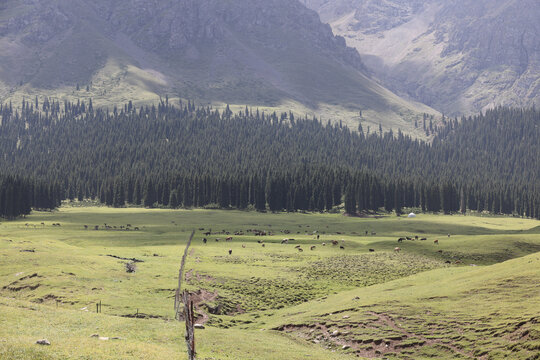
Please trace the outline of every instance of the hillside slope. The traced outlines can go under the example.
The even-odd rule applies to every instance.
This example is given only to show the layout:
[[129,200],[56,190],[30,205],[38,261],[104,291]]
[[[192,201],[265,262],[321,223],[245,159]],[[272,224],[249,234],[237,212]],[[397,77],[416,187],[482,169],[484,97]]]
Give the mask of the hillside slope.
[[346,345],[350,348],[345,352],[368,358],[415,359],[490,359],[494,358],[537,359],[540,346],[540,318],[537,310],[540,306],[540,287],[536,279],[540,276],[540,252],[532,255],[485,267],[438,269],[380,285],[340,293],[323,300],[314,301],[278,312],[269,325],[284,333],[337,350]]
[[540,2],[532,0],[431,0],[427,1],[409,0],[387,0],[383,1],[363,0],[305,0],[306,5],[318,11],[323,21],[331,24],[335,33],[345,37],[348,45],[358,49],[366,64],[376,75],[384,85],[397,92],[427,104],[447,114],[475,113],[497,105],[525,106],[540,105],[540,29],[538,21],[540,17]]
[[13,99],[17,104],[22,96],[46,95],[59,97],[78,98],[93,97],[96,104],[119,104],[128,100],[153,101],[164,95],[194,99],[199,103],[222,104],[226,103],[295,110],[335,118],[339,115],[358,121],[358,111],[363,110],[364,121],[409,129],[419,112],[435,113],[426,106],[405,101],[365,76],[365,68],[357,52],[347,46],[342,38],[334,36],[329,26],[321,23],[316,13],[306,8],[298,1],[274,0],[270,1],[162,0],[152,2],[132,0],[110,1],[67,0],[41,1],[28,0],[23,2],[5,1],[0,16],[0,98],[2,102]]

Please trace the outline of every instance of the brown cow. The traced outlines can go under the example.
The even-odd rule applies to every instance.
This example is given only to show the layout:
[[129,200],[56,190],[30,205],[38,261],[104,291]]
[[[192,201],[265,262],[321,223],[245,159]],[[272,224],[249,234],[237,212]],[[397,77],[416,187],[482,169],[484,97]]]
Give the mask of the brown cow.
[[438,239],[434,240],[434,243],[438,245],[439,243]]
[[227,242],[232,241],[233,238],[230,236],[226,238],[226,240]]
[[316,246],[311,246],[310,250],[313,250],[311,251],[315,250]]

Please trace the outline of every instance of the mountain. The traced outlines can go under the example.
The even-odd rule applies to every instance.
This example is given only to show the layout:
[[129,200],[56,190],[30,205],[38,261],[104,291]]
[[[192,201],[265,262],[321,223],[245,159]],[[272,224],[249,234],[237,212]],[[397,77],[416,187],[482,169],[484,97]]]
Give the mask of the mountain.
[[447,114],[474,113],[496,105],[525,106],[540,105],[540,6],[538,0],[304,0],[305,4],[319,12],[321,19],[331,25],[335,33],[345,37],[348,45],[358,49],[366,65],[384,85],[397,93],[427,104]]
[[412,130],[415,119],[420,118],[422,113],[437,114],[434,110],[424,105],[404,100],[381,86],[366,75],[366,69],[357,51],[347,47],[343,38],[334,36],[330,27],[320,21],[317,13],[295,0],[81,0],[22,1],[0,0],[0,101],[15,100],[36,95],[72,99],[92,97],[96,105],[112,105],[133,100],[137,102],[155,101],[161,96],[195,99],[198,104],[223,105],[227,103],[293,111],[323,116],[324,120],[345,117],[355,128],[362,110],[362,121]]

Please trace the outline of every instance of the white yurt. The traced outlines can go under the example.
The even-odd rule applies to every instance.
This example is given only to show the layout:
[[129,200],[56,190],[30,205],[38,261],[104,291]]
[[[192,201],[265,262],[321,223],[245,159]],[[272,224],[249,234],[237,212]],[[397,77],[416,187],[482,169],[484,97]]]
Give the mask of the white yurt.
[[411,212],[408,216],[408,218],[415,218],[416,216],[416,214]]

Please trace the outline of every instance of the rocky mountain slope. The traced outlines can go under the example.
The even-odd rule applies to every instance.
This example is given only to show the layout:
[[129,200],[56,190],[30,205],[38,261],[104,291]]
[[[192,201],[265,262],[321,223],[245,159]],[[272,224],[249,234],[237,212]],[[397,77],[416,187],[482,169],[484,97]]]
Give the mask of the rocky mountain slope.
[[329,26],[321,23],[317,13],[307,8],[298,1],[281,0],[59,0],[0,0],[0,101],[38,95],[74,98],[92,97],[96,104],[118,103],[132,99],[136,101],[154,101],[163,95],[194,99],[199,103],[248,105],[316,114],[328,118],[346,117],[354,124],[362,110],[362,120],[376,124],[381,122],[388,127],[412,128],[411,124],[424,112],[435,113],[432,109],[400,98],[370,79],[356,50],[347,47],[343,38],[334,36]]
[[529,106],[540,104],[540,6],[538,0],[326,0],[304,0],[305,4],[319,12],[321,19],[331,25],[335,33],[345,37],[348,45],[358,49],[364,61],[385,86],[398,93],[420,101],[448,114],[477,112],[486,108],[498,105]]

